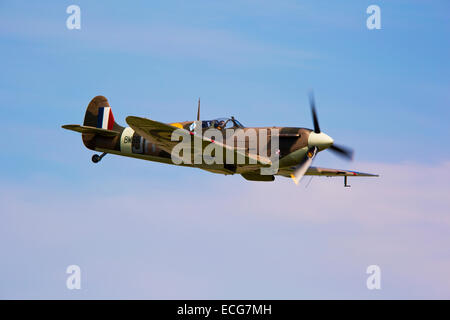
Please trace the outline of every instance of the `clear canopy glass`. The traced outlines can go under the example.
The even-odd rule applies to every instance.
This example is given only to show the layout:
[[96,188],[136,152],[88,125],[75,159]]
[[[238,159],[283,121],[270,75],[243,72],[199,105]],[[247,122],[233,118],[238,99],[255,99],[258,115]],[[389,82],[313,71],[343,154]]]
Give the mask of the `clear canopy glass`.
[[216,128],[222,130],[220,129],[237,128],[244,128],[244,126],[237,120],[233,117],[229,118],[223,117],[225,118],[219,118],[211,120],[208,120],[202,121],[202,128]]

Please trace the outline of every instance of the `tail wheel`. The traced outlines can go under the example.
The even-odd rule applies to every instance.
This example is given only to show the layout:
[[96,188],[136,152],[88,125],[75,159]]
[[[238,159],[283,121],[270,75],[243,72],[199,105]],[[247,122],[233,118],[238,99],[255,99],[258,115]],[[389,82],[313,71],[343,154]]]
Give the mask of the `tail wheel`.
[[101,159],[101,158],[98,154],[94,154],[92,157],[92,162],[94,163],[98,163]]
[[101,155],[95,154],[92,156],[92,162],[97,163],[108,153],[104,152]]

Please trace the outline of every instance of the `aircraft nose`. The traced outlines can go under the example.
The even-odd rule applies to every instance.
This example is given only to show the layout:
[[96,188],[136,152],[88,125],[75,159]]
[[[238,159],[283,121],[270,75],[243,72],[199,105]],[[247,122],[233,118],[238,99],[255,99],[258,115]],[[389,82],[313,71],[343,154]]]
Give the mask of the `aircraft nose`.
[[309,147],[315,146],[319,148],[320,149],[325,149],[331,146],[334,142],[334,141],[331,137],[326,134],[322,132],[320,133],[316,133],[312,131],[309,135],[308,139],[308,143]]

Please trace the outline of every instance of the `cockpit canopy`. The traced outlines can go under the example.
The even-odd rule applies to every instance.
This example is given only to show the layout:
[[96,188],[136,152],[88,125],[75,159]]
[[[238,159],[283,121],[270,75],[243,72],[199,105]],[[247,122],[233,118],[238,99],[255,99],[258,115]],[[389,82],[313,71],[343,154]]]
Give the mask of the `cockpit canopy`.
[[235,128],[233,129],[240,128],[244,128],[244,126],[237,120],[233,117],[229,118],[219,118],[212,120],[208,120],[202,121],[202,128],[205,129],[209,128],[224,129],[228,129]]

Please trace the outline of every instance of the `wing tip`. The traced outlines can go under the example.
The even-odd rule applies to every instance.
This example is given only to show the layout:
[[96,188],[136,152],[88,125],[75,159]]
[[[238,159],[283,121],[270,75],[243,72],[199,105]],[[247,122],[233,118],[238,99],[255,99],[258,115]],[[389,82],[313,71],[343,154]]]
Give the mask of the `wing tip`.
[[64,124],[66,125],[62,125],[61,128],[71,130],[71,129],[76,127],[80,127],[80,125],[74,124]]
[[139,117],[133,116],[127,116],[125,119],[126,123],[129,125],[131,124],[129,123],[139,119]]
[[375,174],[360,172],[351,172],[355,175],[353,176],[360,176],[373,177],[377,177],[381,176],[379,174]]

